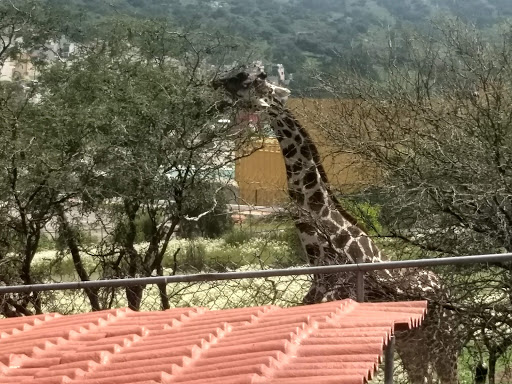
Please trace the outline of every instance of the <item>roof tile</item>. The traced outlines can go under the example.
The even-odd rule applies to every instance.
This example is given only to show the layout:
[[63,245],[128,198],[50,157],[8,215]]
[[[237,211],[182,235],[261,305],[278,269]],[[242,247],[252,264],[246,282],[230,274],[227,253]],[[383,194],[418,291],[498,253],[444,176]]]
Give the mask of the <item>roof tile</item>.
[[284,309],[272,306],[213,311],[202,308],[179,308],[158,312],[135,312],[128,309],[119,309],[67,316],[52,314],[0,320],[0,384],[171,384],[222,384],[328,384],[332,383],[361,384],[371,379],[380,362],[384,347],[397,326],[412,327],[420,325],[426,310],[426,302],[388,303],[357,303],[351,300],[333,302]]

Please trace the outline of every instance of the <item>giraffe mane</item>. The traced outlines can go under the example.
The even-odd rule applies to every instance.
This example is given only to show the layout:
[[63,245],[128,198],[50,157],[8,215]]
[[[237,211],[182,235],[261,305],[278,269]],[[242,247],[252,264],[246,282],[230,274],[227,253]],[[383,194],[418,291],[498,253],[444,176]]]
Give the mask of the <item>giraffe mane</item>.
[[[297,127],[302,136],[306,138],[308,147],[311,153],[312,153],[313,159],[316,165],[322,181],[325,185],[325,187],[329,196],[332,200],[336,208],[345,218],[348,221],[353,225],[356,226],[362,230],[364,229],[357,219],[344,208],[342,206],[339,200],[331,190],[327,174],[321,160],[317,149],[311,137],[305,128],[301,124],[297,123]],[[288,113],[291,113],[288,108]]]

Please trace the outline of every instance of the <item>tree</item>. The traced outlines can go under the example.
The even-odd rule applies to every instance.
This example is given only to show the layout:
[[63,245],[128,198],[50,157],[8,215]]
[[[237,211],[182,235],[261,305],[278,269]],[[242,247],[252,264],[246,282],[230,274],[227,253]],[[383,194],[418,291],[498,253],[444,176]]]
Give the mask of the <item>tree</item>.
[[[472,27],[449,19],[433,25],[430,34],[398,36],[381,62],[386,63],[378,82],[343,71],[331,76],[319,75],[317,80],[338,100],[332,110],[334,118],[322,126],[323,133],[335,147],[335,151],[356,156],[367,166],[378,170],[380,177],[377,184],[359,194],[382,204],[381,220],[386,231],[380,234],[393,239],[392,253],[409,258],[418,256],[459,255],[512,251],[511,148],[512,142],[512,116],[509,105],[512,99],[511,27],[504,28],[497,39],[489,42]],[[491,383],[497,356],[505,352],[510,345],[509,333],[511,324],[506,315],[511,309],[511,268],[509,264],[500,264],[486,270],[471,268],[444,276],[456,305],[467,340],[486,346],[491,356],[490,367]]]
[[[221,64],[233,57],[232,50],[237,47],[216,36],[176,32],[166,23],[116,18],[100,25],[67,61],[42,62],[38,83],[0,83],[1,115],[0,193],[1,201],[0,257],[2,282],[8,285],[55,281],[50,271],[34,271],[33,262],[46,228],[55,227],[63,253],[70,252],[77,277],[85,282],[93,272],[103,278],[119,278],[163,274],[163,261],[170,238],[184,220],[204,220],[214,211],[219,215],[225,206],[220,197],[228,183],[223,167],[232,162],[238,145],[243,145],[245,137],[236,126],[235,110],[224,106],[220,97],[208,84]],[[0,303],[1,314],[13,316],[44,312],[47,306],[38,295],[17,297],[6,294]],[[99,245],[91,246],[84,241],[85,224],[92,215],[107,234]],[[111,306],[116,292],[85,290],[91,309],[97,310]],[[140,308],[143,286],[126,289],[127,302],[132,309]],[[138,222],[145,221],[146,246],[140,247]],[[169,305],[164,285],[161,289],[162,306],[167,309]],[[22,41],[28,48],[30,41],[28,37]]]
[[[74,159],[76,152],[62,137],[60,127],[50,123],[51,117],[36,103],[37,85],[31,84],[1,82],[0,87],[0,195],[2,214],[0,236],[0,261],[3,271],[1,278],[5,284],[30,284],[40,281],[40,276],[34,276],[31,266],[45,227],[51,220],[60,204],[71,198],[72,194],[60,194],[62,183],[67,183],[68,176],[75,164]],[[34,55],[45,50],[45,43],[54,38],[59,37],[62,32],[58,20],[65,15],[58,12],[54,13],[47,3],[27,0],[4,2],[0,3],[0,34],[2,35],[0,47],[0,68],[7,58],[21,59],[21,55]],[[38,294],[4,297],[0,304],[0,312],[7,316],[17,316],[21,314],[41,313],[43,309]]]
[[[200,220],[211,212],[216,211],[228,181],[222,175],[222,168],[233,161],[236,148],[244,143],[244,136],[235,125],[234,110],[220,109],[221,101],[209,84],[217,64],[231,47],[213,36],[176,33],[165,23],[116,20],[101,28],[99,37],[80,48],[75,59],[52,67],[41,78],[43,104],[61,116],[61,124],[83,152],[79,155],[83,166],[73,174],[74,189],[81,192],[80,203],[64,204],[60,218],[61,228],[81,279],[88,280],[90,272],[80,267],[81,253],[88,253],[95,261],[94,270],[99,266],[103,278],[116,278],[163,275],[163,261],[170,239],[184,220]],[[96,216],[107,235],[100,246],[88,247],[80,243],[76,237],[83,216],[92,215]],[[129,307],[136,310],[140,308],[144,286],[125,289]],[[138,223],[143,217],[146,245],[138,247]],[[163,308],[170,307],[163,286],[161,295]]]

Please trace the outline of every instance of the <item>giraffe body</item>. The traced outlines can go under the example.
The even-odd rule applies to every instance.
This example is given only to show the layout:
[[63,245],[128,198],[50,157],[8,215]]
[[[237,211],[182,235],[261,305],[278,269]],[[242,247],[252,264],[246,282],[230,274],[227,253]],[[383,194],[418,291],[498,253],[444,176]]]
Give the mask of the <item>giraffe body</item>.
[[[243,72],[218,82],[232,97],[239,100],[250,100],[249,105],[259,111],[268,114],[272,127],[279,142],[285,162],[289,194],[295,208],[295,223],[304,249],[311,265],[347,264],[367,262],[382,262],[381,252],[369,236],[343,208],[331,192],[316,147],[309,135],[284,104],[289,91],[266,82],[263,72],[252,74]],[[430,362],[442,383],[453,384],[457,383],[456,365],[458,352],[456,340],[448,339],[451,329],[443,326],[449,322],[435,322],[445,314],[441,308],[436,319],[426,319],[432,325],[404,333],[408,339],[397,338],[397,347],[412,382],[424,384],[429,376]],[[425,294],[434,293],[439,286],[436,276],[427,272],[417,270],[413,276],[398,272],[378,271],[366,274],[366,296],[377,301],[387,301],[425,298]],[[335,274],[331,275],[315,275],[310,289],[304,299],[304,304],[350,297],[355,298],[355,276]],[[447,353],[440,353],[439,349],[445,349]],[[456,345],[448,351],[448,345]]]

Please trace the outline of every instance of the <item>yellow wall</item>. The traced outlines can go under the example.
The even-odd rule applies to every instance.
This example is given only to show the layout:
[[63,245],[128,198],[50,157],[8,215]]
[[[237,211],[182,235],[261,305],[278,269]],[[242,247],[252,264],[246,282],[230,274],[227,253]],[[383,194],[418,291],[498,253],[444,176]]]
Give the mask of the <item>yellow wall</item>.
[[273,205],[285,201],[287,196],[286,189],[286,175],[284,161],[279,145],[276,139],[266,139],[262,149],[257,150],[249,156],[242,158],[235,163],[235,179],[239,185],[241,205],[245,203],[255,205]]
[[[369,168],[357,156],[346,154],[334,154],[336,148],[325,139],[318,126],[322,124],[330,124],[335,123],[335,119],[339,112],[339,101],[306,99],[290,99],[286,105],[294,112],[297,118],[312,137],[318,149],[329,180],[333,187],[344,192],[359,189],[363,186],[374,183],[377,173]],[[287,201],[286,182],[286,175],[284,163],[280,149],[276,139],[266,139],[262,149],[257,150],[249,156],[241,159],[236,163],[235,172],[235,178],[239,186],[241,203],[245,203],[257,205],[271,205]],[[342,103],[354,104],[351,100]]]

